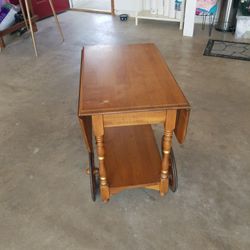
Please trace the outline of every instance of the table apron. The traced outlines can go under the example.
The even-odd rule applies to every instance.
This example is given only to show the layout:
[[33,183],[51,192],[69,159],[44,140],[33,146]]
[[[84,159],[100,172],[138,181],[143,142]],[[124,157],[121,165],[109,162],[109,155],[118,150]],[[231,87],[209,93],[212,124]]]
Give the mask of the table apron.
[[134,112],[115,114],[107,114],[103,115],[104,128],[105,127],[110,127],[125,126],[134,125],[153,124],[164,123],[166,119],[166,115],[167,111],[163,110],[164,111],[156,111],[138,112]]

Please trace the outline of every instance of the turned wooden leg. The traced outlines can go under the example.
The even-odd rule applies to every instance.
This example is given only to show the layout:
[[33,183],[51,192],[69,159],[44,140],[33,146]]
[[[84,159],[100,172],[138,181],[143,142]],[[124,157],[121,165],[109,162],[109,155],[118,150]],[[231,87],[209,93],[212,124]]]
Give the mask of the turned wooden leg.
[[104,149],[104,143],[103,136],[98,136],[97,138],[96,136],[97,147],[97,151],[99,163],[99,167],[100,183],[100,188],[101,196],[103,201],[106,202],[109,200],[109,190],[106,176],[106,172],[105,168],[104,159],[105,154]]
[[168,192],[168,184],[169,186],[168,179],[169,163],[170,157],[170,153],[172,141],[172,137],[173,131],[169,130],[169,131],[165,129],[164,131],[163,144],[163,154],[162,165],[161,176],[160,189],[160,193],[162,196],[166,193]]
[[164,132],[162,150],[163,150],[162,165],[161,173],[160,188],[160,192],[161,196],[164,196],[168,191],[169,182],[168,178],[169,170],[170,158],[170,154],[172,143],[172,141],[173,131],[175,127],[176,115],[176,110],[168,110],[167,112],[166,119],[164,127]]
[[108,201],[110,196],[105,166],[105,158],[104,139],[104,135],[103,118],[101,115],[97,115],[92,117],[93,127],[96,139],[97,147],[97,152],[99,163],[99,169],[100,187],[101,197],[104,202],[106,202]]

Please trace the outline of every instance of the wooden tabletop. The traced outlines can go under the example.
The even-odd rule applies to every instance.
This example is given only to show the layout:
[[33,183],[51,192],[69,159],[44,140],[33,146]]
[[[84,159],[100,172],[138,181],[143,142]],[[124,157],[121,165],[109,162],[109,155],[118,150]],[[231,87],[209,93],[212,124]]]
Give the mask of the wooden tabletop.
[[83,49],[82,58],[80,92],[79,105],[79,116],[109,113],[117,113],[121,112],[159,110],[168,108],[183,109],[190,107],[188,102],[175,80],[155,44],[135,44],[132,45],[96,46],[88,46]]

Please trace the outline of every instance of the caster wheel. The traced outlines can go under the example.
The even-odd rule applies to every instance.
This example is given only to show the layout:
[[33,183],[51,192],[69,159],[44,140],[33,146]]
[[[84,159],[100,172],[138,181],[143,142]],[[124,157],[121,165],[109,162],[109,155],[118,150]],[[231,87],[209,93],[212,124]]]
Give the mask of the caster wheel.
[[176,192],[176,191],[178,187],[178,178],[176,165],[174,153],[172,148],[171,147],[170,158],[169,175],[169,186],[172,191],[172,192]]

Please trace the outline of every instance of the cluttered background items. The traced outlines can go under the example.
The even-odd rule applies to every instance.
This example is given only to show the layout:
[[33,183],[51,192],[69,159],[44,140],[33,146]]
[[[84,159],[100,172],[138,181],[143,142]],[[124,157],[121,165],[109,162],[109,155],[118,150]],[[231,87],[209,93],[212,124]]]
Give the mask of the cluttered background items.
[[[14,24],[20,22],[22,22],[24,19],[19,5],[12,3],[16,3],[17,2],[2,0],[0,0],[0,31],[2,31],[8,28]],[[25,32],[26,32],[27,29],[24,27],[17,31],[18,34],[21,35]]]

